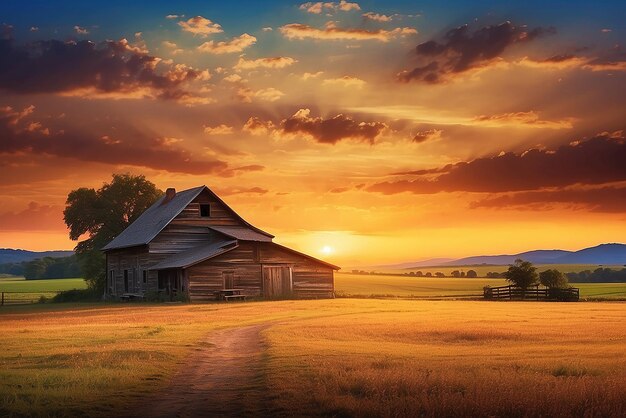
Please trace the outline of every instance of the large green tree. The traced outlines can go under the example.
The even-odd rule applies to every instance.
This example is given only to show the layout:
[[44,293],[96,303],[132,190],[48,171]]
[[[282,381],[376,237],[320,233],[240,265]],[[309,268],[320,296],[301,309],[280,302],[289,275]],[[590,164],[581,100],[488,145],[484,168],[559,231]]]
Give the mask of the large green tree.
[[91,188],[81,188],[71,191],[68,195],[64,212],[64,220],[70,231],[69,235],[71,239],[76,241],[85,236],[86,238],[78,243],[75,250],[81,265],[81,271],[90,289],[100,293],[104,291],[106,284],[106,277],[104,256],[100,250],[138,217],[163,194],[153,183],[145,179],[143,175],[136,176],[129,174],[114,174],[111,183],[106,183],[98,190]]
[[517,287],[525,289],[537,283],[538,275],[535,268],[532,263],[521,259],[516,259],[514,264],[509,267],[508,271],[504,273],[504,276],[508,282]]

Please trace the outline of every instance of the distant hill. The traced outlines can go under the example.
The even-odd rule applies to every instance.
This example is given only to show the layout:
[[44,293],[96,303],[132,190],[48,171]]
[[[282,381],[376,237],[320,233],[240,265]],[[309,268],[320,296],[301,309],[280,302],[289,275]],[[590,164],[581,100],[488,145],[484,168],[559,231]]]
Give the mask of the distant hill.
[[515,254],[493,255],[474,256],[457,259],[432,259],[415,262],[410,262],[384,266],[377,266],[381,269],[410,269],[419,267],[434,266],[458,266],[479,265],[483,264],[492,265],[506,265],[511,264],[518,258],[537,264],[589,264],[622,265],[626,265],[626,245],[619,243],[609,243],[583,249],[576,251],[554,250],[536,250]]
[[19,249],[14,249],[2,248],[0,251],[0,264],[11,263],[17,263],[25,261],[31,261],[35,259],[46,257],[67,257],[73,255],[74,251],[58,250],[38,252]]
[[451,258],[433,258],[431,259],[424,260],[417,262],[409,262],[390,265],[380,266],[374,266],[374,268],[399,269],[404,269],[418,267],[422,267],[443,265],[448,262],[455,260]]

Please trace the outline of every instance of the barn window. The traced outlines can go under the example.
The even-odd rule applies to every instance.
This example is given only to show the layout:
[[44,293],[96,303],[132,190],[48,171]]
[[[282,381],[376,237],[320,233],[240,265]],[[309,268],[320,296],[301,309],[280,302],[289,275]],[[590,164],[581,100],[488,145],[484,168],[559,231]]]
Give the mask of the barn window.
[[201,204],[200,207],[200,216],[203,217],[209,217],[210,215],[210,205],[208,204]]
[[115,275],[114,270],[110,270],[109,273],[109,291],[110,293],[114,293],[114,291]]
[[123,273],[124,281],[124,292],[127,293],[129,292],[129,272],[126,268]]
[[148,278],[148,272],[147,270],[143,270],[143,284],[147,284]]

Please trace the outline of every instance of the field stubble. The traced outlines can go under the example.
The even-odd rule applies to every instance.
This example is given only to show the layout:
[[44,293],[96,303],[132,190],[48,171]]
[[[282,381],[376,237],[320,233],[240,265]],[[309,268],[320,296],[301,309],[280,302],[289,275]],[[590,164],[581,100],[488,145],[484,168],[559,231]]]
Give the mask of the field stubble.
[[333,300],[161,306],[142,304],[74,308],[43,306],[12,308],[0,312],[0,332],[3,337],[3,349],[0,353],[0,415],[111,415],[164,386],[187,355],[193,352],[205,335],[219,329],[271,322],[263,334],[268,346],[264,370],[267,400],[274,415],[363,416],[430,416],[453,415],[499,416],[623,416],[626,412],[626,309],[623,303],[547,303],[535,302],[421,301],[339,299]]

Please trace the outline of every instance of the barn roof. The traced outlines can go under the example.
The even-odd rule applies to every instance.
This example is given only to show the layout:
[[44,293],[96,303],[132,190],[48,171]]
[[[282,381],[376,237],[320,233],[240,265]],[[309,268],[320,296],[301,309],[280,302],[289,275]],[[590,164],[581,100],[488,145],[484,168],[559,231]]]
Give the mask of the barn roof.
[[141,215],[121,233],[103,248],[104,251],[148,244],[188,205],[202,192],[206,190],[210,193],[250,230],[266,237],[273,238],[272,235],[257,228],[247,222],[234,211],[213,192],[205,185],[175,193],[175,195],[170,201],[163,205],[166,196],[162,197],[149,208]]
[[272,238],[266,235],[256,232],[256,231],[246,227],[232,226],[211,226],[210,229],[211,229],[238,240],[249,241],[268,242],[272,242]]
[[237,247],[237,240],[228,240],[201,246],[195,248],[190,250],[175,254],[155,265],[150,268],[152,270],[159,270],[171,268],[185,268],[229,251]]
[[297,255],[304,257],[313,261],[327,266],[328,267],[332,268],[334,270],[338,270],[342,269],[340,267],[324,261],[316,258],[307,254],[303,253],[288,247],[272,242],[271,245],[276,246],[282,249]]

